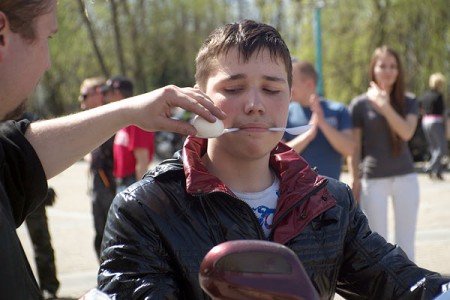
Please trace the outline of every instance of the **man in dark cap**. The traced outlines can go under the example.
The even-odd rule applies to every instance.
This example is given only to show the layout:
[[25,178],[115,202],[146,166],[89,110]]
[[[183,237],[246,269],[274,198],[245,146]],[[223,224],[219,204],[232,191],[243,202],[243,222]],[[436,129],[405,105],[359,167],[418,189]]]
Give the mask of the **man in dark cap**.
[[[153,158],[154,150],[154,133],[145,131],[133,125],[120,129],[116,134],[113,147],[114,167],[114,175],[116,179],[116,191],[120,192],[136,181],[137,179],[141,179],[148,169],[149,165]],[[126,77],[119,75],[111,78],[107,81],[103,89],[106,102],[115,102],[133,96],[133,83]]]

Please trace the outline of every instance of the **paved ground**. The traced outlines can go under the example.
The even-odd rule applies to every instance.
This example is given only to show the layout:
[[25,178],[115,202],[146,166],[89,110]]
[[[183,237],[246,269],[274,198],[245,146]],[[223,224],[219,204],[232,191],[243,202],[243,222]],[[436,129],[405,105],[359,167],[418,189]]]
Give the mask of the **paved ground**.
[[[77,299],[96,285],[96,274],[98,265],[93,246],[93,224],[89,199],[87,193],[87,165],[83,162],[78,162],[65,172],[50,180],[49,184],[55,189],[59,196],[55,205],[47,209],[53,244],[55,250],[58,275],[61,285],[59,292],[60,297],[67,299]],[[446,173],[446,181],[440,182],[432,181],[424,174],[420,174],[421,203],[419,215],[416,248],[416,261],[420,266],[450,275],[450,174]],[[18,232],[33,269],[34,267],[33,253],[26,229],[22,225]],[[342,181],[346,182],[349,178],[344,172]]]

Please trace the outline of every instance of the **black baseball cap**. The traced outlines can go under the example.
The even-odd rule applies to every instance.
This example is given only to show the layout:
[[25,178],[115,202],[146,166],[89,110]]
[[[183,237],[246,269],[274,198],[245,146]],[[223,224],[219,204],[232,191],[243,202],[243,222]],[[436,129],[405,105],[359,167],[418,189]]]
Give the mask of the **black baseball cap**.
[[130,79],[124,76],[120,75],[116,75],[107,80],[105,84],[102,88],[102,93],[105,93],[104,94],[109,91],[115,89],[122,91],[128,92],[130,94],[134,93],[133,92],[133,84]]

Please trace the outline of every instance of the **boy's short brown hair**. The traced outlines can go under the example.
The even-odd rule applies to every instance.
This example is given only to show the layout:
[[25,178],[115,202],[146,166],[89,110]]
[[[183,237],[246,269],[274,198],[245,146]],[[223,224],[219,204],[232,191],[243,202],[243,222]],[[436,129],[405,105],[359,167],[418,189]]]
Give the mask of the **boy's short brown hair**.
[[225,25],[214,30],[207,38],[204,42],[199,51],[196,58],[196,72],[195,76],[196,82],[200,89],[205,90],[207,81],[214,69],[218,57],[223,54],[227,54],[230,49],[237,48],[241,59],[246,63],[254,52],[268,49],[273,60],[282,59],[287,71],[289,88],[291,87],[292,79],[292,65],[289,50],[278,31],[272,26],[250,20],[244,20],[239,22]]

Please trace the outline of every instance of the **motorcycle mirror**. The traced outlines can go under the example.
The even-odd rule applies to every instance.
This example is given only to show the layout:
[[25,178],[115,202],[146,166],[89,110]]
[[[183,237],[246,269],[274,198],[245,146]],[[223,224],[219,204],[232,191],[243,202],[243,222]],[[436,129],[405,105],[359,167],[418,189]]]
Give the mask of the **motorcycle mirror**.
[[306,299],[311,300],[320,299],[302,264],[295,253],[285,246],[272,242],[256,240],[238,240],[225,242],[216,246],[209,251],[201,263],[199,277],[200,286],[212,299],[221,300],[230,300],[234,299],[247,300],[263,299],[294,300]]

